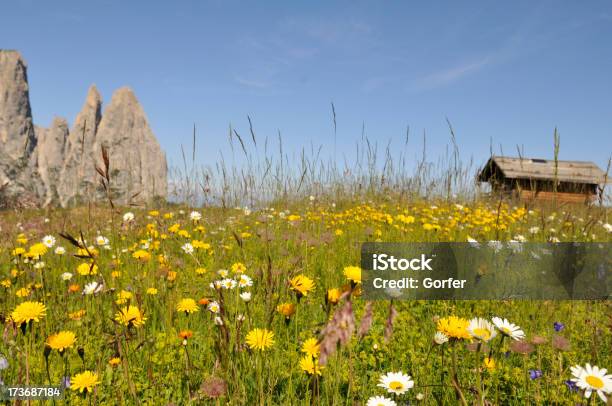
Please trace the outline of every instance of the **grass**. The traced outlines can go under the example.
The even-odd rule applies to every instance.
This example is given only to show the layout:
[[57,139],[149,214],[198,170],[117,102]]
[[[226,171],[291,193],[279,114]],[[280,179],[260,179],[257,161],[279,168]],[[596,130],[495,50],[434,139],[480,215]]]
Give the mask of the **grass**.
[[[3,237],[0,252],[0,313],[4,322],[0,354],[8,360],[8,368],[0,372],[1,379],[8,384],[55,385],[84,371],[95,371],[100,382],[87,394],[67,389],[66,400],[73,404],[364,404],[369,397],[386,393],[377,384],[381,374],[400,370],[413,378],[416,386],[396,400],[435,404],[456,404],[462,396],[469,405],[485,400],[494,404],[576,404],[583,394],[570,391],[564,382],[571,378],[570,366],[588,363],[610,368],[612,356],[611,302],[511,301],[379,301],[368,303],[342,274],[345,267],[359,264],[359,243],[366,241],[466,241],[468,235],[481,241],[510,239],[520,234],[530,241],[610,241],[610,234],[604,227],[607,208],[562,207],[555,210],[545,207],[528,209],[477,199],[458,205],[454,201],[377,195],[360,199],[320,196],[275,203],[257,210],[210,207],[198,210],[202,218],[193,222],[190,207],[168,206],[157,209],[113,209],[100,206],[68,210],[4,212],[0,217]],[[464,340],[438,345],[432,343],[438,319],[452,315],[468,318],[501,316],[522,327],[530,344],[518,347],[497,337],[488,346],[496,367],[487,369],[482,362],[486,349]],[[302,343],[312,337],[326,341],[320,352],[328,360],[320,376],[307,374],[300,366]],[[46,315],[23,330],[8,319],[12,311],[24,300],[45,303]],[[222,278],[217,270],[226,269],[231,279],[242,266],[254,285],[245,289],[212,289],[209,283]],[[274,345],[263,351],[253,350],[245,343],[246,334],[256,327],[274,332]],[[47,337],[62,330],[75,332],[77,341],[61,355],[57,350],[44,350]],[[124,325],[114,320],[121,307],[137,306],[147,319],[142,326]],[[288,283],[297,274],[313,279],[316,288],[299,299]],[[56,245],[37,258],[27,256],[45,235],[56,236]],[[175,308],[183,298],[195,299],[198,311],[188,314]],[[350,291],[336,305],[325,299],[330,288]],[[85,285],[93,281],[105,285],[96,295],[82,295]],[[296,311],[287,318],[276,310],[280,303],[293,303]],[[222,311],[215,316],[204,303],[220,302]],[[253,293],[248,304],[238,296],[240,290]],[[108,239],[108,250],[96,242],[98,235]],[[540,370],[543,376],[531,380],[529,370]],[[123,221],[124,212],[133,211],[134,221]],[[186,242],[196,247],[191,255],[184,251]],[[64,256],[53,253],[59,245],[66,248]],[[402,222],[400,215],[415,217],[413,222]],[[65,271],[74,274],[69,281],[61,280]],[[553,329],[554,322],[564,323],[561,331]],[[452,352],[458,361],[454,370]],[[336,349],[334,333],[340,343]]]

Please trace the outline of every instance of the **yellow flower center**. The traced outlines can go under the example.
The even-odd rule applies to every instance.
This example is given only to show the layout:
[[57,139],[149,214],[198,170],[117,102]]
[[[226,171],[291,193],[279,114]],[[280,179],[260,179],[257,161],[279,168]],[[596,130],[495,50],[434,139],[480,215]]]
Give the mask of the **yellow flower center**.
[[502,327],[501,330],[504,333],[508,335],[512,334],[511,333],[510,329],[506,327]]
[[596,376],[590,375],[585,378],[585,379],[588,384],[592,387],[598,389],[598,390],[603,388],[604,386],[603,380]]
[[393,390],[399,390],[403,389],[403,385],[401,382],[397,381],[393,381],[389,383],[389,388]]
[[484,328],[477,328],[475,329],[474,330],[474,335],[484,340],[488,340],[489,339],[491,334],[489,330]]

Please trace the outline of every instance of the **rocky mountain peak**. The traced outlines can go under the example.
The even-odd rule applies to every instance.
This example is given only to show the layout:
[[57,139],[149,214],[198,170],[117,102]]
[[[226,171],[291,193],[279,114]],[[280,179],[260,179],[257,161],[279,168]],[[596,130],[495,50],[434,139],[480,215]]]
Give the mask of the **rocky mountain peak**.
[[90,85],[83,105],[70,130],[67,120],[56,117],[49,128],[34,127],[30,105],[26,63],[18,51],[0,51],[0,205],[7,205],[13,198],[28,195],[29,200],[36,200],[41,205],[56,205],[67,206],[107,198],[100,189],[99,176],[95,168],[97,162],[100,166],[102,146],[107,146],[111,155],[111,185],[113,198],[119,203],[129,203],[134,199],[142,201],[158,197],[165,198],[167,191],[166,179],[167,169],[165,156],[149,126],[145,113],[132,90],[126,87],[116,90],[106,110],[102,113],[102,98],[95,85]]

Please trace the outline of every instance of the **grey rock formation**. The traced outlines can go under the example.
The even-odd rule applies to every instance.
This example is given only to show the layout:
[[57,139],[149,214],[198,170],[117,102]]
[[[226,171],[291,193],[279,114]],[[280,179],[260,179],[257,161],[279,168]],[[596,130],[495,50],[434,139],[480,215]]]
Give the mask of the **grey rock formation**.
[[40,182],[32,181],[32,152],[36,145],[36,141],[30,106],[26,64],[17,51],[0,51],[0,197],[9,198],[31,194],[36,195],[40,190]]
[[165,156],[150,128],[143,110],[130,88],[118,89],[102,115],[102,100],[95,86],[91,85],[81,112],[77,116],[70,132],[65,119],[55,118],[50,128],[34,127],[29,98],[26,65],[18,52],[0,50],[0,207],[14,205],[15,199],[26,199],[39,205],[59,205],[63,207],[106,199],[107,195],[101,185],[96,166],[103,168],[101,147],[106,146],[110,155],[111,196],[117,204],[128,204],[136,201],[145,202],[155,198],[165,198],[167,193],[167,166]]
[[122,204],[131,203],[134,199],[148,201],[157,197],[165,197],[167,192],[167,168],[165,155],[150,128],[145,114],[141,106],[131,89],[124,87],[116,91],[113,95],[110,103],[105,110],[97,132],[94,149],[97,165],[102,168],[103,164],[101,156],[102,145],[107,148],[110,159],[111,186],[113,198]]
[[102,99],[95,85],[89,87],[85,102],[75,121],[66,143],[65,154],[60,183],[58,187],[59,197],[59,204],[64,207],[94,200],[96,186],[98,182],[94,164],[95,160],[95,151],[94,146],[98,127],[101,119]]
[[60,202],[60,195],[59,186],[63,178],[62,170],[64,165],[65,149],[66,143],[69,133],[67,121],[63,118],[56,117],[48,130],[40,127],[35,127],[35,131],[37,139],[37,145],[35,151],[38,173],[45,188],[44,196],[40,196],[43,205],[47,206],[51,204]]

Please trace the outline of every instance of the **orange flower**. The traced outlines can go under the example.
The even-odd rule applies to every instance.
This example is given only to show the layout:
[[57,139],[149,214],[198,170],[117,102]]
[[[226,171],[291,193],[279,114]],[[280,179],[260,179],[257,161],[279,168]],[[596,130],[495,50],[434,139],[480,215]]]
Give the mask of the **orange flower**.
[[80,291],[80,286],[77,284],[71,284],[68,289],[70,293],[75,293]]
[[181,330],[179,334],[179,338],[186,340],[192,337],[193,336],[193,332],[190,330]]
[[205,297],[199,299],[198,304],[204,306],[208,305],[210,302],[211,301],[207,298],[203,298]]

